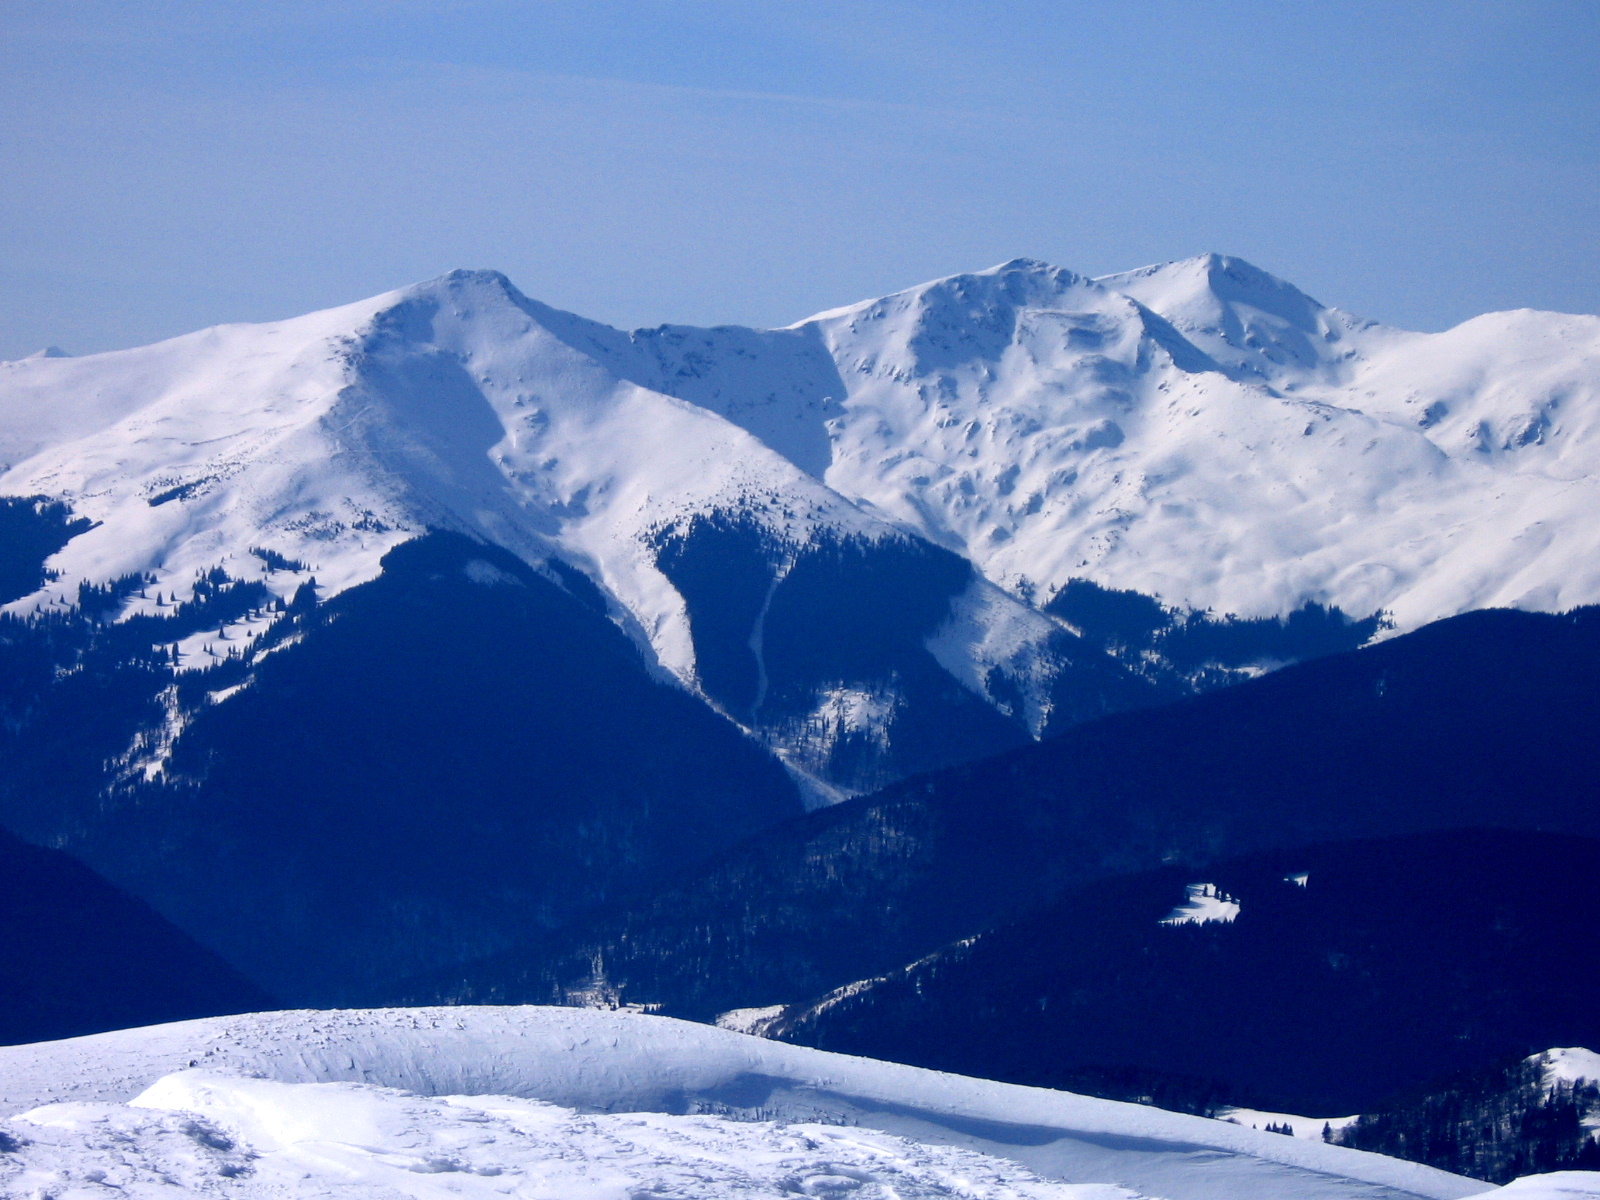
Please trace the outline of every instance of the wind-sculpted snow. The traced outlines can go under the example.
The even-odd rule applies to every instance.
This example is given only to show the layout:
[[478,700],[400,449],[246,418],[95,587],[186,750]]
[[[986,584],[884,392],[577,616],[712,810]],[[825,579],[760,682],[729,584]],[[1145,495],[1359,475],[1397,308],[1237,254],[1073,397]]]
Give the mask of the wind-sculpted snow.
[[783,1195],[892,1200],[1138,1200],[1125,1188],[1048,1182],[1013,1162],[956,1148],[928,1146],[874,1131],[825,1125],[736,1122],[721,1117],[650,1114],[582,1114],[543,1102],[509,1097],[425,1097],[358,1084],[288,1084],[187,1070],[162,1078],[129,1106],[51,1105],[23,1115],[10,1124],[25,1143],[0,1172],[0,1186],[13,1196],[38,1186],[87,1180],[108,1189],[160,1187],[242,1197],[325,1195],[440,1197],[509,1195],[567,1200],[702,1200]]
[[983,1081],[790,1047],[719,1029],[627,1013],[535,1008],[437,1008],[279,1013],[191,1022],[0,1050],[0,1097],[9,1152],[0,1157],[3,1195],[205,1194],[222,1196],[505,1194],[570,1200],[760,1196],[961,1197],[968,1200],[1129,1200],[1140,1194],[1177,1200],[1389,1200],[1462,1197],[1484,1191],[1483,1184],[1400,1161],[1154,1109]]
[[1525,1177],[1485,1195],[1491,1197],[1502,1197],[1506,1200],[1589,1200],[1600,1195],[1600,1172],[1565,1171]]

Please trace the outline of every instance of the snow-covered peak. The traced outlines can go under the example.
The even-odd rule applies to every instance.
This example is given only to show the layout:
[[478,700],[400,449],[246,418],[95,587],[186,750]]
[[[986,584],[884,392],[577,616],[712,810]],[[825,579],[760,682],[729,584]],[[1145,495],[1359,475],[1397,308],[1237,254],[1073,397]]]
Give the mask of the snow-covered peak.
[[949,276],[866,303],[816,316],[796,327],[817,326],[837,358],[869,348],[874,362],[921,374],[998,361],[1012,341],[1020,314],[1029,310],[1095,310],[1109,299],[1090,281],[1067,270],[1029,259],[1015,259],[983,271]]
[[[904,527],[970,557],[995,584],[1024,597],[1047,598],[1073,577],[1154,595],[1171,605],[1256,616],[1282,614],[1310,600],[1359,615],[1386,609],[1401,629],[1477,606],[1506,605],[1551,609],[1600,600],[1596,537],[1580,512],[1593,505],[1600,454],[1600,318],[1543,313],[1490,314],[1435,336],[1392,329],[1331,308],[1240,259],[1211,255],[1093,280],[1025,259],[816,316],[785,335],[813,332],[837,370],[817,404],[764,415],[767,425],[813,429],[827,441],[825,482]],[[704,354],[701,375],[716,376],[716,354]]]
[[810,325],[830,322],[867,312],[902,311],[923,302],[932,295],[936,305],[950,296],[984,291],[1009,292],[1014,304],[1025,294],[1046,294],[1084,281],[1072,272],[1035,259],[1018,257],[980,271],[958,273],[921,283],[881,297],[868,299],[818,312],[786,328],[797,329]]
[[44,494],[66,501],[97,526],[74,539],[50,564],[57,577],[42,593],[17,601],[16,610],[62,601],[82,582],[100,583],[135,573],[154,574],[163,590],[186,594],[198,573],[219,565],[242,568],[250,545],[261,545],[299,559],[312,545],[340,550],[312,555],[336,587],[370,576],[381,553],[396,540],[369,521],[363,535],[338,541],[357,512],[375,513],[375,483],[351,478],[331,450],[325,424],[350,381],[349,356],[355,334],[401,294],[395,293],[337,309],[270,324],[221,326],[137,349],[82,357],[14,362],[0,373],[0,491],[14,495]]
[[1326,307],[1290,284],[1243,260],[1215,253],[1098,278],[1097,283],[1128,296],[1167,320],[1185,337],[1225,369],[1242,379],[1295,386],[1306,382],[1305,376],[1331,381],[1362,345],[1380,338],[1385,331],[1373,323]]
[[967,556],[1003,590],[1043,599],[1074,576],[1154,594],[1167,603],[1254,615],[1285,612],[1310,599],[1357,613],[1389,608],[1402,627],[1485,603],[1559,607],[1600,598],[1585,510],[1600,451],[1600,318],[1524,312],[1487,315],[1436,336],[1392,330],[1337,311],[1239,259],[1209,255],[1092,280],[1027,258],[941,279],[775,330],[668,326],[626,333],[528,300],[496,271],[463,271],[347,307],[266,326],[227,326],[120,354],[5,364],[0,381],[0,488],[68,497],[100,521],[130,492],[145,499],[185,488],[185,501],[128,528],[83,537],[64,553],[61,582],[139,569],[193,573],[220,552],[182,553],[192,505],[214,491],[230,513],[241,508],[217,481],[255,473],[247,525],[266,516],[271,547],[318,564],[333,587],[366,575],[391,539],[430,523],[466,529],[535,555],[556,544],[589,566],[619,596],[671,662],[686,654],[658,580],[619,564],[639,530],[720,503],[797,491],[807,499],[762,510],[825,513],[863,532],[897,526]]
[[[113,618],[167,612],[217,572],[262,585],[286,602],[314,578],[322,600],[375,577],[385,553],[428,530],[450,530],[501,546],[534,565],[555,558],[587,574],[606,598],[612,615],[667,675],[705,698],[785,755],[802,743],[811,748],[785,761],[849,791],[885,777],[870,756],[850,782],[831,779],[828,757],[839,738],[862,737],[892,755],[888,729],[907,702],[872,655],[813,681],[820,716],[805,710],[805,694],[784,701],[798,709],[777,714],[754,662],[754,690],[719,695],[702,668],[706,637],[726,638],[761,658],[760,604],[736,618],[752,624],[741,634],[721,623],[714,592],[692,618],[687,594],[704,568],[681,561],[682,544],[697,530],[727,530],[751,560],[725,570],[770,574],[768,603],[800,553],[844,554],[849,560],[912,543],[903,530],[822,481],[829,463],[825,429],[806,405],[841,393],[837,373],[815,334],[740,330],[621,332],[524,297],[501,273],[458,271],[348,307],[267,325],[224,326],[136,351],[8,365],[0,371],[0,494],[51,497],[93,526],[77,533],[45,566],[42,588],[10,604],[21,615],[71,608],[83,586],[129,580]],[[1046,647],[1067,634],[1000,592],[944,630],[936,610],[905,631],[910,647],[933,638],[931,659],[1020,731],[1038,733],[1050,712],[1057,663]],[[277,605],[228,625],[187,632],[162,649],[184,671],[251,653],[272,628]],[[950,604],[969,581],[925,580],[930,604]],[[808,601],[838,611],[861,602],[846,590]],[[1003,627],[1001,636],[970,629],[980,609]],[[683,577],[669,580],[661,559],[672,542]],[[833,711],[830,697],[868,695],[873,702]],[[755,386],[766,377],[783,382],[764,397]],[[1016,674],[1002,701],[992,681]]]
[[237,578],[264,571],[247,550],[255,545],[309,565],[328,595],[373,577],[386,550],[427,528],[455,529],[494,541],[534,561],[561,552],[586,567],[610,588],[670,669],[688,673],[693,665],[680,605],[639,548],[642,534],[712,507],[740,507],[802,540],[818,520],[871,537],[887,531],[745,431],[714,413],[632,384],[569,342],[578,320],[527,300],[497,271],[458,271],[357,304],[284,322],[220,327],[144,348],[83,358],[12,363],[0,376],[0,492],[57,496],[99,524],[51,560],[57,577],[44,592],[16,602],[15,611],[65,600],[79,585],[138,573],[155,576],[154,591],[184,595],[198,573],[219,565]]
[[1130,295],[1163,314],[1220,314],[1227,305],[1239,305],[1272,315],[1309,333],[1318,329],[1320,314],[1329,310],[1298,288],[1243,259],[1212,252],[1188,259],[1158,264],[1096,278],[1096,283]]

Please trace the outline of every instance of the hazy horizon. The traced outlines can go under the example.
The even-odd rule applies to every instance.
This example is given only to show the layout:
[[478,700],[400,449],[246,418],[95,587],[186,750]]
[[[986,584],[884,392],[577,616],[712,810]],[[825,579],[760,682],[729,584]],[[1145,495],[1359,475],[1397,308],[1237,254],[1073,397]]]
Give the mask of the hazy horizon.
[[1269,3],[1084,5],[605,3],[341,3],[52,4],[0,1],[0,219],[11,234],[0,276],[0,359],[56,344],[74,354],[135,345],[225,321],[274,319],[344,303],[463,267],[495,267],[537,299],[616,324],[788,324],[816,311],[1025,255],[1094,276],[1213,251],[1245,258],[1329,304],[1411,329],[1439,329],[1493,308],[1600,309],[1600,75],[1592,66],[1600,9],[1581,3],[1357,4],[1307,11]]

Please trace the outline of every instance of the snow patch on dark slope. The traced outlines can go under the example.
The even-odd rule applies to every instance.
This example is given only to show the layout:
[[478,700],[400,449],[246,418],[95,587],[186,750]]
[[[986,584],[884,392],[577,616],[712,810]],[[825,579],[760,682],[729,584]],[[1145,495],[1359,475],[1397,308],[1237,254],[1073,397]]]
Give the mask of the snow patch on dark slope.
[[657,535],[657,566],[684,598],[693,637],[698,681],[706,696],[742,725],[751,728],[805,774],[854,792],[871,791],[908,774],[1019,746],[1051,724],[1149,702],[1156,690],[1081,639],[1005,598],[971,594],[984,586],[964,559],[921,540],[899,535],[875,541],[818,534],[807,544],[778,543],[758,522],[741,515],[694,519]]
[[[1440,833],[1294,849],[1101,881],[881,977],[793,1008],[764,1022],[763,1034],[800,1044],[1009,1081],[1134,1098],[1149,1081],[1165,1081],[1168,1107],[1187,1080],[1192,1111],[1233,1103],[1274,1112],[1362,1113],[1439,1076],[1553,1044],[1589,1044],[1600,1040],[1600,1015],[1580,980],[1600,977],[1600,950],[1589,935],[1588,891],[1600,871],[1600,840],[1503,829]],[[1527,1162],[1497,1183],[1535,1168]]]

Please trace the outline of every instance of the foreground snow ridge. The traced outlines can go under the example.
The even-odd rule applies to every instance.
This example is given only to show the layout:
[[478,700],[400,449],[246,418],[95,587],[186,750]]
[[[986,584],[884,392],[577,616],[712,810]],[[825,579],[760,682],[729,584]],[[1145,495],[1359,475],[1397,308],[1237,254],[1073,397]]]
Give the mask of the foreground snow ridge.
[[448,1196],[505,1195],[570,1200],[635,1200],[758,1196],[945,1197],[1016,1200],[1235,1200],[1436,1198],[1446,1200],[1486,1192],[1484,1184],[1397,1160],[1144,1107],[973,1079],[778,1044],[726,1030],[642,1014],[540,1007],[431,1008],[271,1013],[194,1021],[0,1050],[0,1196]]
[[[129,1105],[59,1104],[36,1109],[12,1123],[28,1141],[7,1194],[30,1194],[76,1176],[110,1189],[148,1186],[249,1196],[334,1195],[436,1196],[511,1195],[583,1200],[726,1196],[1069,1197],[1078,1200],[1133,1200],[1136,1194],[1118,1187],[1051,1183],[1011,1161],[956,1148],[929,1146],[869,1130],[805,1123],[739,1122],[720,1117],[652,1114],[583,1114],[541,1101],[497,1096],[420,1097],[408,1092],[350,1083],[293,1084],[192,1070],[164,1077]],[[96,1155],[109,1137],[134,1149]]]

